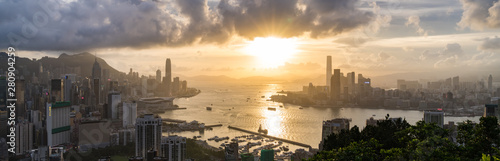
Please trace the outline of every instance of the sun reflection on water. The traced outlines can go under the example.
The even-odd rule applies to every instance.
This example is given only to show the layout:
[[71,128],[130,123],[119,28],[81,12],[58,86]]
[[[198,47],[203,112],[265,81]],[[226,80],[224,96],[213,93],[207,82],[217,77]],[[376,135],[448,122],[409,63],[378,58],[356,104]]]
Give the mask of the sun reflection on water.
[[[284,114],[281,108],[282,108],[281,103],[277,102],[270,101],[266,101],[267,107],[262,107],[260,111],[263,118],[261,121],[262,127],[263,128],[268,130],[268,135],[277,136],[282,136],[283,134],[283,130]],[[266,99],[270,99],[271,96],[276,94],[277,85],[275,84],[268,84],[267,89],[264,95]],[[268,109],[270,108],[274,108],[277,110]]]

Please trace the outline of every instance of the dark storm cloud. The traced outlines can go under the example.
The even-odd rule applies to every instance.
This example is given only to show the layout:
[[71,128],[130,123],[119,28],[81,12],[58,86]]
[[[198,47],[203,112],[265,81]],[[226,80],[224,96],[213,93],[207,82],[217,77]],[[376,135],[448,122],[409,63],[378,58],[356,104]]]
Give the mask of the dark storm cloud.
[[236,1],[222,0],[216,4],[202,0],[181,0],[167,1],[113,0],[78,0],[68,3],[56,1],[44,1],[18,0],[0,1],[0,37],[0,47],[5,47],[11,45],[18,46],[26,50],[87,50],[95,48],[123,47],[140,48],[155,46],[184,46],[199,42],[203,43],[224,44],[233,36],[239,36],[250,39],[267,36],[288,37],[299,36],[309,32],[312,38],[316,38],[334,35],[368,25],[373,20],[374,16],[372,12],[358,10],[358,0],[338,0],[334,1],[326,0],[244,0]]

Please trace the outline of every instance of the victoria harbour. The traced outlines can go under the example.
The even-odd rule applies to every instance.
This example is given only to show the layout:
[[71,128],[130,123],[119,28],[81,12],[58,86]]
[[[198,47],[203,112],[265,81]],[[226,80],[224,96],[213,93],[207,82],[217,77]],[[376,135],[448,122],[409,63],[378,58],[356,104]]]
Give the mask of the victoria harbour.
[[[232,138],[248,134],[239,131],[228,129],[227,125],[234,126],[256,132],[260,125],[269,130],[269,135],[287,139],[307,144],[316,149],[321,139],[322,124],[322,121],[337,118],[353,118],[350,124],[351,128],[355,125],[361,129],[366,126],[366,120],[372,117],[375,119],[384,119],[388,113],[391,117],[400,117],[406,119],[410,124],[414,124],[422,119],[424,112],[415,110],[378,109],[370,108],[348,107],[303,107],[291,104],[285,104],[269,101],[268,98],[280,91],[293,91],[301,90],[302,86],[300,84],[286,83],[242,83],[200,82],[194,82],[202,92],[196,96],[191,98],[183,98],[175,99],[173,103],[188,109],[182,110],[171,110],[159,115],[163,118],[169,118],[189,121],[196,120],[204,123],[208,125],[215,124],[221,124],[224,126],[213,128],[213,131],[206,131],[202,135],[198,131],[194,132],[189,131],[177,133],[171,133],[171,135],[178,135],[189,137],[201,135],[203,141],[214,136],[223,137],[228,136]],[[480,117],[444,117],[445,122],[452,121],[456,123],[462,122],[468,120],[478,122]],[[219,147],[220,142],[208,141],[209,145]],[[268,110],[268,107],[276,107],[276,111]],[[205,110],[207,106],[212,106],[212,111]],[[289,146],[293,148],[305,148],[297,146]]]

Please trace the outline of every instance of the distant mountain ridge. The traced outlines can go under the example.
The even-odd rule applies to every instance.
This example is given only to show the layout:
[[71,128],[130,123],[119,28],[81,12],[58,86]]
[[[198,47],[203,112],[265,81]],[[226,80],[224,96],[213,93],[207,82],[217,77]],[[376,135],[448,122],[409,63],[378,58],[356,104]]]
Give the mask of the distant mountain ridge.
[[[102,70],[109,69],[110,75],[114,75],[125,74],[119,71],[107,64],[105,60],[95,56],[87,52],[77,54],[70,55],[63,53],[57,58],[50,57],[46,56],[36,60],[27,58],[21,57],[16,56],[16,67],[25,67],[29,72],[29,76],[32,73],[39,73],[39,63],[41,63],[44,69],[52,70],[63,67],[65,68],[69,67],[74,68],[80,67],[81,76],[86,77],[91,76],[93,64],[97,60]],[[7,53],[3,52],[0,52],[0,59],[3,61],[7,59]],[[8,67],[6,63],[0,63],[0,69],[6,71]],[[67,74],[71,74],[68,71]]]
[[117,70],[112,67],[104,60],[98,57],[96,60],[96,56],[86,52],[77,54],[71,55],[69,55],[65,53],[63,53],[57,58],[44,57],[37,61],[41,62],[44,67],[54,68],[63,67],[63,66],[68,67],[80,67],[81,71],[81,75],[86,77],[90,77],[92,73],[92,68],[95,61],[97,60],[102,70],[107,69],[109,70],[111,76],[112,75],[116,75],[122,73],[124,73]]

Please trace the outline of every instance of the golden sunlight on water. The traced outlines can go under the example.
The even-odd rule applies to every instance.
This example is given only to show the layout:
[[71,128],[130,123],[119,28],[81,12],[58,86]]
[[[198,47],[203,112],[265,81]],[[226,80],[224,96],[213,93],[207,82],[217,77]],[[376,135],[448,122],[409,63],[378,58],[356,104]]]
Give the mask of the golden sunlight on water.
[[283,130],[282,129],[283,117],[279,114],[283,114],[278,110],[280,109],[276,109],[276,111],[269,110],[266,108],[262,108],[261,113],[262,111],[262,116],[264,117],[263,124],[263,128],[268,129],[268,135],[277,136],[283,135],[282,134]]
[[[282,111],[282,108],[281,103],[270,101],[265,102],[269,106],[265,107],[262,107],[260,111],[263,118],[262,123],[262,128],[267,129],[268,131],[268,135],[277,136],[285,135],[283,134],[284,118],[284,111]],[[278,85],[274,84],[269,84],[264,95],[266,99],[270,99],[270,97],[276,93],[276,89]]]

